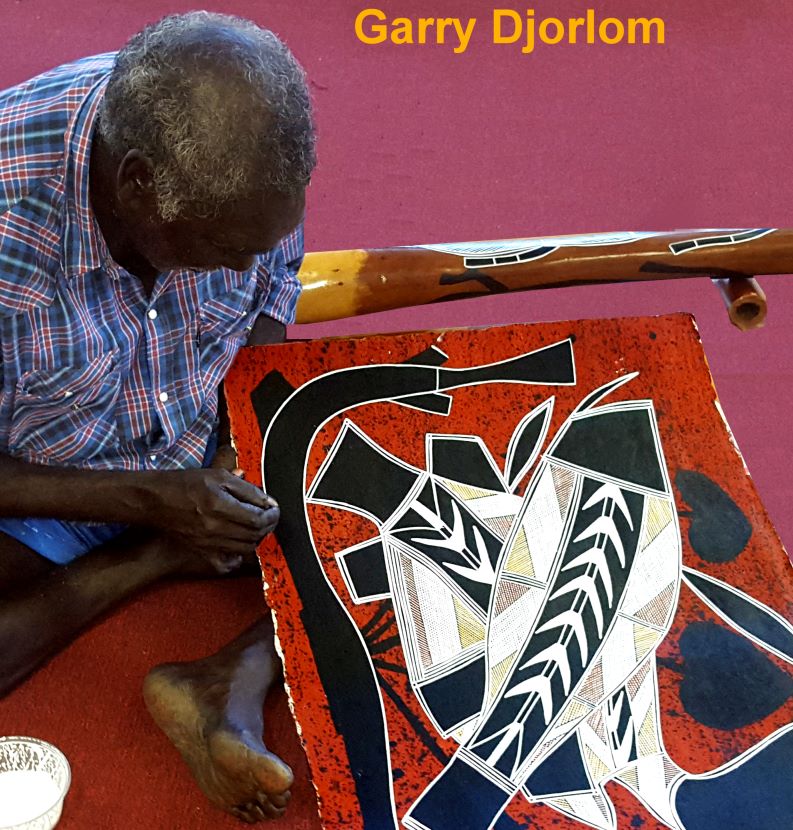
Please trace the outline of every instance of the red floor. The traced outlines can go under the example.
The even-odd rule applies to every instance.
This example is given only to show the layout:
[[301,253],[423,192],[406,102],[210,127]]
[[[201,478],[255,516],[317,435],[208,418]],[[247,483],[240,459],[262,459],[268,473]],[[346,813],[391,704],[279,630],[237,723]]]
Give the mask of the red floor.
[[[666,18],[666,46],[555,46],[523,56],[517,48],[489,43],[489,19],[494,3],[437,1],[431,6],[409,0],[385,10],[390,13],[478,16],[479,36],[463,56],[441,46],[366,46],[356,41],[352,21],[365,4],[339,0],[302,2],[223,0],[211,8],[248,16],[282,34],[309,70],[320,129],[320,166],[309,196],[307,246],[314,250],[591,231],[721,227],[791,227],[790,197],[793,108],[784,93],[792,64],[793,7],[761,0],[748,9],[742,0],[669,0],[648,11]],[[244,627],[260,611],[257,585],[230,582],[161,588],[113,615],[0,705],[0,734],[31,733],[61,745],[74,765],[74,782],[61,825],[63,830],[234,827],[237,823],[208,808],[168,744],[149,722],[138,693],[146,668],[159,661],[197,657],[213,650]],[[766,329],[743,335],[729,326],[716,293],[704,280],[544,292],[461,302],[293,330],[294,336],[587,317],[691,311],[696,315],[726,414],[781,539],[793,544],[793,490],[788,471],[793,445],[789,413],[793,372],[793,283],[787,276],[764,280],[771,308]],[[3,8],[4,49],[0,51],[0,86],[10,85],[67,59],[117,48],[135,29],[167,12],[190,9],[194,3],[129,0],[122,5],[99,0],[7,0]],[[269,741],[294,761],[301,781],[284,827],[307,828],[314,812],[283,695],[271,709]],[[636,4],[625,0],[600,0],[589,5],[614,16],[636,15]],[[560,2],[548,14],[578,14],[586,4]]]
[[[242,826],[237,820],[208,805],[181,760],[149,718],[140,695],[141,682],[151,665],[175,659],[194,659],[223,645],[259,614],[261,596],[256,578],[241,580],[163,586],[103,621],[42,671],[0,703],[0,731],[4,734],[34,735],[57,744],[71,761],[73,780],[58,830],[93,830],[231,828]],[[266,735],[268,744],[294,767],[297,781],[289,814],[279,825],[293,830],[319,830],[313,792],[283,691],[279,688],[268,701]]]

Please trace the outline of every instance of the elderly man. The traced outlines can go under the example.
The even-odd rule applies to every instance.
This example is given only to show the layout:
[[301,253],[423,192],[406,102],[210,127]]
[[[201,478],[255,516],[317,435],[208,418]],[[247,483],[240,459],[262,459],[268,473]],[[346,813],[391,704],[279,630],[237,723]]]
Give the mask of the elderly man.
[[[135,36],[121,52],[76,61],[0,94],[0,372],[0,694],[12,688],[114,604],[157,579],[184,574],[226,573],[235,569],[277,522],[279,508],[262,491],[240,478],[218,402],[223,378],[242,344],[279,341],[292,318],[299,289],[304,195],[315,161],[312,119],[304,74],[286,47],[272,33],[239,19],[200,12],[166,18]],[[271,629],[265,620],[216,655],[193,665],[159,667],[148,677],[144,694],[151,712],[182,753],[212,802],[248,821],[279,814],[286,805],[292,772],[262,744],[261,705],[276,668]]]

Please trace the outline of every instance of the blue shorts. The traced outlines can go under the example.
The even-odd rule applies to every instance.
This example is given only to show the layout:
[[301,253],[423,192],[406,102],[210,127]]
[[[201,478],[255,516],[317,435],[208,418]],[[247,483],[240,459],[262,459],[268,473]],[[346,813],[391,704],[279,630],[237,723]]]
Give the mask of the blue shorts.
[[45,518],[0,518],[0,531],[18,540],[42,556],[56,564],[64,565],[117,536],[128,527],[124,524],[106,524],[64,521]]
[[[0,518],[0,532],[16,539],[53,563],[64,565],[114,538],[127,529],[128,525],[119,523],[105,523],[77,522],[43,518]],[[209,440],[204,459],[203,466],[209,466],[217,448],[217,435],[213,434]]]

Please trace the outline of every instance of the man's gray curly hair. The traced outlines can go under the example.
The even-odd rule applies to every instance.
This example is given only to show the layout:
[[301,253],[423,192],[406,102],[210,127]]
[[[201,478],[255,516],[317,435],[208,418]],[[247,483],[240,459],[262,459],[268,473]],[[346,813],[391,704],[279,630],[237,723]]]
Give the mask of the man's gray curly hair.
[[112,153],[119,159],[135,148],[151,159],[159,213],[165,221],[183,217],[214,218],[225,204],[269,191],[289,196],[299,194],[307,185],[316,162],[314,128],[305,74],[287,47],[272,33],[244,19],[204,11],[166,17],[134,36],[118,54],[99,112],[99,132]]

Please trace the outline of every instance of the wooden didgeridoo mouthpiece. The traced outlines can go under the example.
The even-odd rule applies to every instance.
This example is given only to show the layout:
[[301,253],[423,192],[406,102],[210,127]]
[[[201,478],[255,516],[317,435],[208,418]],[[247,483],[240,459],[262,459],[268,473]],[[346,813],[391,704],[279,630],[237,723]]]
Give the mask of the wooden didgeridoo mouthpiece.
[[743,331],[759,328],[764,326],[767,314],[767,304],[766,295],[754,277],[737,276],[724,278],[713,278],[712,281],[719,291],[726,305],[730,321],[739,329]]

